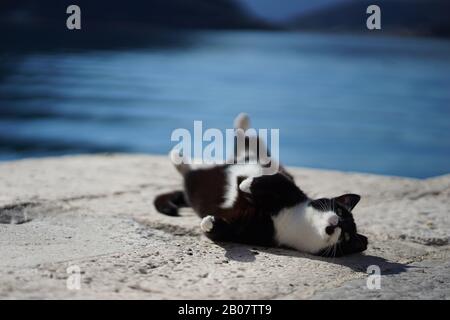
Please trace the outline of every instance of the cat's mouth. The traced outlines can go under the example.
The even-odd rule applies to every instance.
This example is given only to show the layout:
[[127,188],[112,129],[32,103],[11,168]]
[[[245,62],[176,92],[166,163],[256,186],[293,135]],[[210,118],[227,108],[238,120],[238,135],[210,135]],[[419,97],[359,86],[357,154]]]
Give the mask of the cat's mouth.
[[339,242],[342,236],[342,230],[340,227],[336,226],[334,226],[330,234],[329,234],[326,229],[326,232],[329,236],[327,243],[329,245],[333,245]]

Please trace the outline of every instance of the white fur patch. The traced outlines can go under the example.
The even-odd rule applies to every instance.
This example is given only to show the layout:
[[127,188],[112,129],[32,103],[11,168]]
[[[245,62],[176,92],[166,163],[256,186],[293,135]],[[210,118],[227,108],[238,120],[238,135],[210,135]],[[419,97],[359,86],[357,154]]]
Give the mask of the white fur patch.
[[243,181],[240,183],[239,188],[242,191],[246,193],[251,193],[251,192],[250,188],[254,178],[252,176],[251,178],[247,178]]
[[212,230],[214,222],[214,217],[210,215],[203,218],[200,224],[200,227],[203,232],[209,232]]
[[244,177],[256,177],[261,175],[263,170],[259,164],[236,164],[238,165],[233,165],[227,168],[225,172],[226,176],[226,184],[225,188],[224,201],[221,205],[221,208],[232,208],[238,196],[238,191],[237,178],[241,176]]
[[326,227],[332,225],[336,225],[338,221],[337,215],[333,212],[322,212],[304,204],[300,205],[282,210],[277,216],[272,217],[275,229],[275,240],[281,245],[285,245],[296,249],[303,252],[316,253],[325,248],[336,244],[339,238],[341,230],[338,226],[331,236],[324,231]]

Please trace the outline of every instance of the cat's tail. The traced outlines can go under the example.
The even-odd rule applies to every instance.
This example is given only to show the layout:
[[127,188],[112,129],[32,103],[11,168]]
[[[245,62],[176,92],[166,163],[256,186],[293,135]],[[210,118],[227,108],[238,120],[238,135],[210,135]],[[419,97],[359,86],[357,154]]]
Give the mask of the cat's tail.
[[237,129],[241,129],[245,131],[250,127],[250,119],[247,113],[240,113],[234,120],[234,128]]
[[[248,147],[249,143],[248,142],[249,138],[245,132],[249,129],[250,125],[250,119],[248,114],[244,113],[239,113],[234,120],[235,137],[234,138],[234,160],[236,161],[239,159],[245,159],[246,155],[248,156]],[[238,141],[241,141],[241,144],[238,144]]]
[[181,175],[185,175],[191,168],[187,161],[185,157],[183,157],[181,150],[175,148],[171,150],[169,154],[169,158],[170,160],[177,170]]
[[[250,119],[247,113],[241,113],[234,119],[235,137],[235,141],[234,154],[235,160],[247,160],[258,161],[258,149],[261,148],[266,149],[264,143],[257,135],[247,134],[247,131],[250,127]],[[237,142],[240,141],[240,144]]]

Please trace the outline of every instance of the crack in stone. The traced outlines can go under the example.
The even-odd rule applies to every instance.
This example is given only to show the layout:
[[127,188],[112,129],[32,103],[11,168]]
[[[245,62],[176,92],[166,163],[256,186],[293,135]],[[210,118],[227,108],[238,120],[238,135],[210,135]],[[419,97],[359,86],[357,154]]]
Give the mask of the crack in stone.
[[0,208],[0,223],[5,224],[21,224],[26,223],[32,220],[28,213],[29,209],[35,208],[40,204],[33,202],[23,202],[21,203],[13,204],[4,206]]
[[437,196],[441,194],[444,190],[430,190],[432,191],[428,191],[424,192],[414,195],[409,196],[408,198],[411,200],[417,200],[424,197],[431,196]]
[[397,239],[409,241],[420,244],[428,246],[444,246],[450,243],[448,237],[441,238],[435,237],[431,238],[412,236],[410,236],[402,234]]
[[58,203],[65,203],[73,201],[102,199],[114,196],[119,196],[129,194],[135,194],[140,193],[142,189],[153,187],[155,185],[149,184],[140,184],[137,189],[125,190],[121,190],[105,194],[82,195],[51,200],[32,201],[28,201],[4,205],[5,206],[0,207],[0,224],[23,224],[32,221],[35,217],[37,212],[36,208],[47,209],[50,207],[59,207]]

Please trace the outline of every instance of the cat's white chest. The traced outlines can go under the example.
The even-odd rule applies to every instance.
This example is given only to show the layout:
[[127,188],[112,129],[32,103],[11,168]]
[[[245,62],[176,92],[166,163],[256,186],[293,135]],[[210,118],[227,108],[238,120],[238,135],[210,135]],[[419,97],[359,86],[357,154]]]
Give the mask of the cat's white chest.
[[330,219],[336,215],[330,212],[322,212],[318,211],[304,203],[294,207],[284,209],[276,215],[272,217],[275,231],[274,238],[279,245],[284,245],[305,252],[316,253],[325,248],[336,243],[340,234],[340,230],[330,237],[324,231],[326,227],[330,223]]

